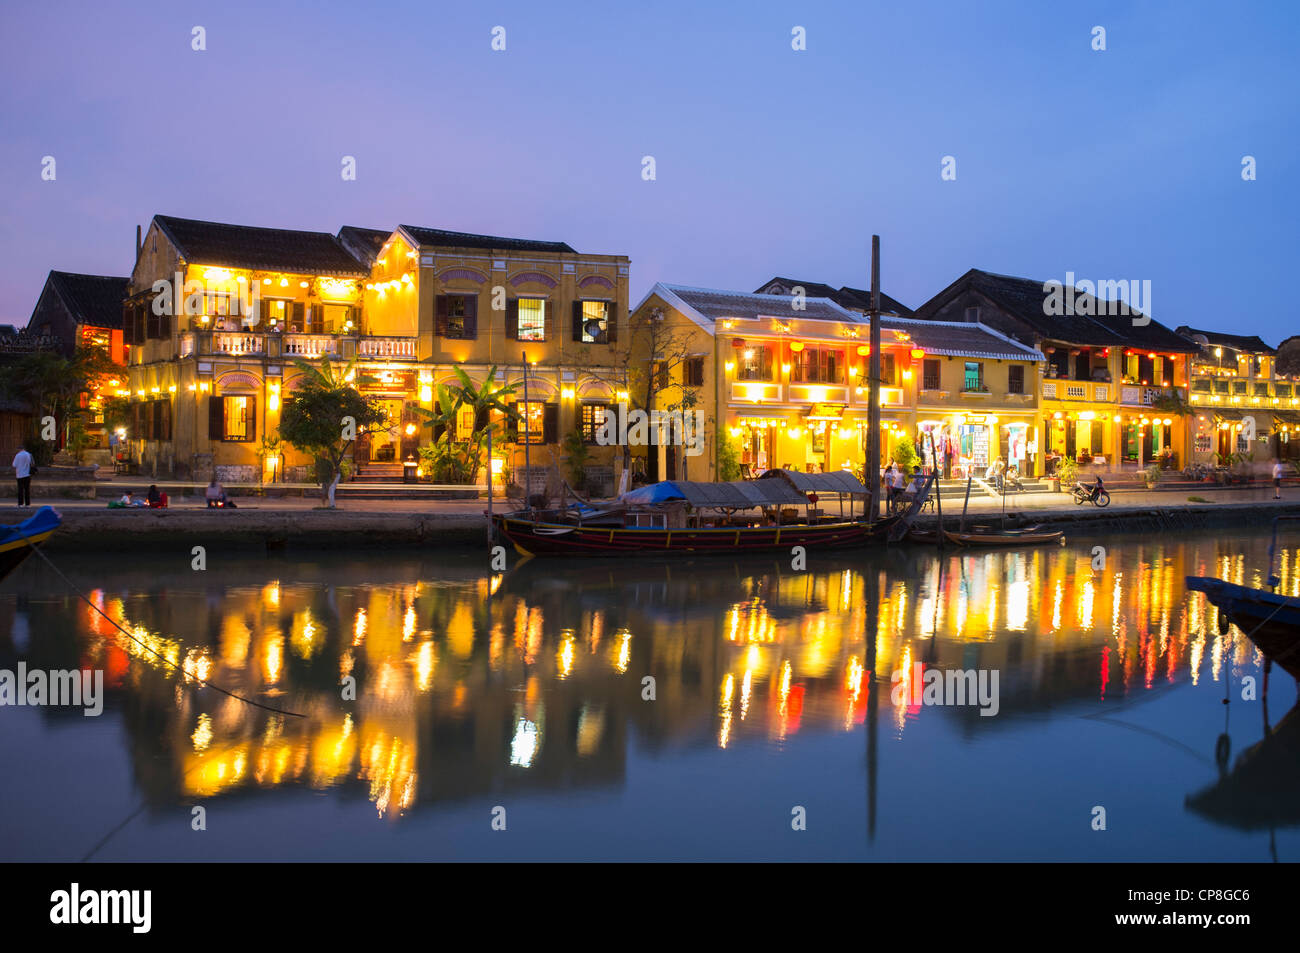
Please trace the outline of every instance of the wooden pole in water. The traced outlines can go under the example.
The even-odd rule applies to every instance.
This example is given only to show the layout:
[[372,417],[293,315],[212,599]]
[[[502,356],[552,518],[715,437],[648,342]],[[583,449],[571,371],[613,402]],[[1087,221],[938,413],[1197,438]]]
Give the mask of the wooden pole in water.
[[964,533],[965,528],[967,511],[969,500],[972,481],[973,477],[968,474],[968,481],[959,528],[959,532]]
[[880,315],[879,254],[879,235],[872,235],[870,331],[869,380],[869,426],[867,456],[864,466],[864,480],[871,492],[868,525],[872,524],[880,517],[880,459],[881,455],[880,438],[880,380],[881,368],[880,345],[881,336]]
[[525,512],[527,516],[531,516],[531,472],[529,447],[532,441],[532,436],[529,425],[528,382],[528,365],[526,351],[521,351],[523,366],[523,385],[525,449],[525,477],[524,484]]

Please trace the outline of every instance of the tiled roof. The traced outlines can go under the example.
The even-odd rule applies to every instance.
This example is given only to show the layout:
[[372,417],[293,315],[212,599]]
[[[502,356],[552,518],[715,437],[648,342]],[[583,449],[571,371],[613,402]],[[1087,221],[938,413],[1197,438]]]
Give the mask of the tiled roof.
[[61,272],[51,270],[47,278],[47,283],[60,297],[77,323],[94,327],[120,329],[122,325],[122,309],[130,279],[125,277],[100,276]]
[[515,251],[526,251],[575,254],[575,250],[566,243],[517,239],[403,225],[399,226],[422,247],[472,248],[486,250]]
[[1276,354],[1275,349],[1271,348],[1257,336],[1247,336],[1227,334],[1221,332],[1202,330],[1185,326],[1180,326],[1175,331],[1180,335],[1191,340],[1197,335],[1203,335],[1206,339],[1209,347],[1224,347],[1236,351],[1261,354]]
[[[835,321],[860,327],[869,324],[869,319],[824,297],[806,297],[804,311],[794,311],[791,307],[791,295],[752,294],[661,283],[657,286],[667,290],[707,319],[713,321],[725,319],[754,319],[765,317]],[[892,316],[881,316],[881,330],[905,332],[917,346],[932,354],[1018,360],[1044,360],[1043,356],[1037,349],[1012,340],[993,329],[977,323],[917,320]]]
[[803,310],[794,310],[792,296],[785,294],[751,294],[713,289],[704,289],[678,285],[662,284],[666,288],[708,319],[755,319],[761,316],[796,319],[811,319],[857,323],[861,323],[861,316],[842,307],[826,297],[805,297]]
[[[914,312],[917,318],[928,319],[953,299],[954,294],[973,289],[1029,326],[1041,337],[1082,346],[1125,346],[1144,347],[1170,352],[1192,352],[1195,347],[1165,326],[1153,320],[1145,325],[1134,325],[1132,315],[1050,315],[1045,313],[1044,304],[1048,296],[1042,281],[1003,275],[972,269]],[[1091,295],[1075,294],[1076,309],[1084,299],[1092,299],[1094,311],[1109,304]]]
[[330,233],[234,225],[155,215],[154,220],[186,261],[192,263],[254,270],[312,274],[365,276],[368,272],[365,266]]
[[977,322],[932,321],[882,317],[882,328],[906,332],[916,346],[930,354],[1012,360],[1045,360],[1044,355],[1035,348],[1013,340],[995,330]]
[[[869,310],[871,306],[871,292],[845,286],[838,289],[820,282],[811,282],[777,276],[760,286],[754,293],[782,294],[789,295],[794,287],[803,287],[806,296],[828,298],[845,308]],[[880,296],[882,313],[891,313],[903,316],[910,316],[913,311],[883,292]]]
[[372,265],[381,252],[383,246],[392,234],[391,230],[382,230],[343,225],[336,236],[340,243],[359,260],[368,265]]

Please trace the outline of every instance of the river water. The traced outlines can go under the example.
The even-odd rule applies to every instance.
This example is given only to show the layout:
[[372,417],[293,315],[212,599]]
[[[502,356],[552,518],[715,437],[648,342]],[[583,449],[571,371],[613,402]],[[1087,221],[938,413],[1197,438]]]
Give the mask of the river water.
[[[255,556],[212,554],[199,572],[186,552],[104,558],[51,557],[104,615],[84,603],[37,557],[0,584],[0,669],[101,669],[107,698],[98,718],[67,708],[0,707],[0,859],[92,860],[797,859],[873,860],[1300,860],[1296,805],[1295,680],[1274,667],[1266,706],[1257,698],[1263,659],[1235,627],[1220,635],[1216,611],[1182,585],[1186,573],[1260,584],[1267,570],[1267,537],[1218,535],[1116,536],[1018,552],[937,553],[918,548],[810,559],[805,572],[775,560],[526,562],[493,574],[486,553]],[[1300,596],[1300,548],[1281,552],[1282,591]],[[948,688],[973,686],[970,697],[923,692],[934,669]],[[284,713],[269,711],[195,682],[196,678]]]

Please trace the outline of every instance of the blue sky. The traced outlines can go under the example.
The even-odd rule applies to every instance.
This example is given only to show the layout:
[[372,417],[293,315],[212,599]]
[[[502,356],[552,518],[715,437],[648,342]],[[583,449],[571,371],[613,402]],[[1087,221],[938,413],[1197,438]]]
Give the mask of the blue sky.
[[[871,233],[882,235],[883,289],[914,308],[973,266],[1033,278],[1150,279],[1157,320],[1261,335],[1272,344],[1300,329],[1280,291],[1294,269],[1300,89],[1295,62],[1300,3],[1099,3],[502,3],[453,6],[396,0],[383,5],[143,2],[8,4],[0,14],[0,164],[4,212],[0,222],[0,323],[25,324],[48,269],[127,275],[132,264],[134,229],[156,213],[250,224],[334,231],[342,224],[384,228],[403,223],[568,242],[581,251],[631,256],[633,303],[656,281],[750,290],[774,274],[866,287]],[[344,154],[357,157],[357,181],[339,176]],[[42,156],[55,156],[57,180],[41,181]],[[1240,162],[1254,155],[1259,178],[1243,182]],[[956,158],[956,181],[939,178],[944,155]],[[794,26],[806,28],[807,50],[790,49]],[[206,51],[190,49],[195,25],[206,28]],[[1106,27],[1106,51],[1090,48],[1095,25]],[[506,27],[506,51],[489,47],[496,25]],[[656,180],[641,179],[645,155],[656,158]]]

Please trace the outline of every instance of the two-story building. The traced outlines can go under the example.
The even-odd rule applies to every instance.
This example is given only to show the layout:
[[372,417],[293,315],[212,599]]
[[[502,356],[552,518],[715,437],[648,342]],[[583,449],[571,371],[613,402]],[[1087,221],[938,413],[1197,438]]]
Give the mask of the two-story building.
[[[1257,460],[1278,458],[1286,460],[1300,459],[1300,381],[1278,371],[1276,350],[1256,336],[1237,335],[1182,326],[1175,330],[1199,348],[1192,356],[1190,401],[1194,410],[1189,427],[1193,461],[1211,464],[1230,460],[1234,454],[1254,454]],[[1255,439],[1248,437],[1253,428]]]
[[[687,336],[687,358],[678,364],[662,393],[669,403],[680,403],[680,391],[695,390],[694,406],[706,421],[706,437],[698,465],[668,441],[651,449],[646,475],[652,478],[716,479],[719,443],[729,440],[744,474],[779,467],[818,472],[864,469],[869,430],[870,329],[868,319],[826,297],[794,297],[788,294],[757,294],[657,283],[634,310],[634,324],[651,315]],[[1023,455],[1034,419],[1033,395],[1042,354],[982,325],[918,321],[890,316],[881,319],[881,464],[890,461],[896,442],[905,435],[923,453],[930,445],[966,468],[985,467],[994,454]]]
[[1038,432],[1030,442],[1042,448],[1034,476],[1052,472],[1058,459],[1069,457],[1119,471],[1126,465],[1135,468],[1159,459],[1181,467],[1186,459],[1187,371],[1193,344],[1146,315],[1121,309],[1117,304],[1070,288],[1069,313],[1061,314],[1048,283],[972,269],[916,310],[916,319],[981,323],[1042,352],[1047,360],[1037,394]]
[[[311,480],[311,461],[295,447],[264,445],[277,435],[281,402],[307,379],[295,362],[354,364],[358,389],[386,411],[387,426],[360,436],[352,452],[356,472],[364,479],[394,479],[434,436],[417,408],[433,409],[438,384],[458,385],[457,366],[481,384],[495,365],[499,384],[516,384],[523,423],[494,454],[494,470],[516,472],[528,455],[535,468],[557,464],[565,435],[578,430],[592,446],[591,464],[611,466],[614,451],[595,448],[595,430],[617,397],[610,368],[617,360],[619,315],[626,315],[629,262],[625,256],[580,254],[562,242],[540,242],[405,226],[390,231],[346,226],[336,234],[253,227],[156,216],[139,247],[124,312],[126,341],[132,352],[127,393],[137,406],[131,434],[134,457],[147,471],[247,483],[265,479]],[[173,287],[181,289],[171,307],[153,305]],[[457,426],[462,438],[477,425],[468,418]],[[525,355],[528,369],[527,404],[523,403]]]

